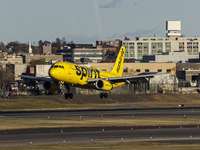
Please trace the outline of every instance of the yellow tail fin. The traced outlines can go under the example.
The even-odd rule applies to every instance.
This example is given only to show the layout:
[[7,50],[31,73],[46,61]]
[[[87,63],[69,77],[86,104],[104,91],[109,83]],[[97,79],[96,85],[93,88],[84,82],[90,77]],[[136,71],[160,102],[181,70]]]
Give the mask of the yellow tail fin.
[[125,53],[125,47],[123,46],[121,46],[121,48],[119,52],[118,56],[116,60],[113,68],[112,69],[110,73],[115,74],[119,76],[122,76],[123,70],[124,57]]

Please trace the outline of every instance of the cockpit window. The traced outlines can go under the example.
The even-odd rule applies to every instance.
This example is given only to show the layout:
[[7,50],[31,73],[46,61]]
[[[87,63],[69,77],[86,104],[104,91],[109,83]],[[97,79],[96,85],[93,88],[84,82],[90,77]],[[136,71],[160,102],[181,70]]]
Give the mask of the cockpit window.
[[50,69],[54,67],[54,63],[50,68]]
[[60,68],[64,69],[64,67],[59,65],[55,65],[55,66],[52,67],[55,68]]

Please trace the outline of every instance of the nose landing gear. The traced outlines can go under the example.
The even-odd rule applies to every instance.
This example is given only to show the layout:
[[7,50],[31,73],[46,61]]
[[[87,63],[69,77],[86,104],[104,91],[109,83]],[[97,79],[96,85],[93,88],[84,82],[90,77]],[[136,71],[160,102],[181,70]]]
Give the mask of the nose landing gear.
[[73,99],[73,93],[70,93],[70,88],[71,86],[67,84],[66,83],[65,88],[66,88],[68,92],[66,93],[65,94],[65,99],[69,99],[67,98]]

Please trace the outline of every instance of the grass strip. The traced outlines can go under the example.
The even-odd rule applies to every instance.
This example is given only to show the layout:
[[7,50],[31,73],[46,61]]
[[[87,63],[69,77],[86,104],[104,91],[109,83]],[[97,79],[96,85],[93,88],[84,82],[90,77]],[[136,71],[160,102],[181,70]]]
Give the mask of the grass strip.
[[11,96],[10,99],[6,100],[4,99],[0,99],[0,111],[7,110],[36,110],[57,109],[82,109],[102,107],[108,106],[125,105],[129,105],[129,107],[177,107],[179,102],[183,104],[187,107],[192,106],[196,106],[194,107],[200,106],[200,98],[199,94],[127,94],[125,95],[121,94],[119,95],[110,95],[108,99],[100,99],[98,95],[75,95],[73,100],[68,99],[68,100],[64,99],[64,95],[38,96]]
[[116,150],[120,150],[124,149],[129,150],[136,150],[140,149],[145,150],[161,150],[159,149],[166,150],[199,150],[199,144],[184,144],[166,143],[162,143],[144,142],[132,142],[128,143],[123,142],[125,143],[112,143],[106,144],[108,143],[102,143],[80,144],[74,144],[56,145],[47,145],[33,146],[35,145],[30,146],[16,147],[8,148],[4,148],[4,150],[45,150],[78,150],[76,149],[90,150],[94,149],[95,150],[108,150],[112,149]]
[[122,118],[118,117],[111,117],[113,118],[108,117],[100,118],[102,117],[96,118],[83,118],[85,117],[79,118],[72,118],[68,117],[58,118],[0,118],[0,130],[10,130],[17,129],[48,128],[57,128],[78,127],[114,127],[112,126],[117,127],[123,126],[128,127],[135,126],[133,127],[146,126],[180,126],[180,123],[182,126],[187,125],[195,125],[200,124],[200,122],[199,117],[147,117],[136,117],[132,118],[130,115],[130,117],[126,117]]

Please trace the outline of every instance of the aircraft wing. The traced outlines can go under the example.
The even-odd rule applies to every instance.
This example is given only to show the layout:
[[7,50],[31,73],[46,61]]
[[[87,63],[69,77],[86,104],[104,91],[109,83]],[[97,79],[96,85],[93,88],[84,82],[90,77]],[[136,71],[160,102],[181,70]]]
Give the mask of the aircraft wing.
[[53,79],[45,77],[35,77],[33,76],[21,75],[22,74],[18,75],[19,77],[23,78],[36,80],[41,81],[55,81]]
[[166,74],[168,73],[162,72],[160,73],[150,73],[146,74],[146,73],[134,76],[114,77],[102,78],[88,79],[87,82],[89,83],[93,83],[99,80],[106,80],[114,83],[123,82],[131,83],[131,81],[140,80],[138,79],[152,78],[157,75]]

